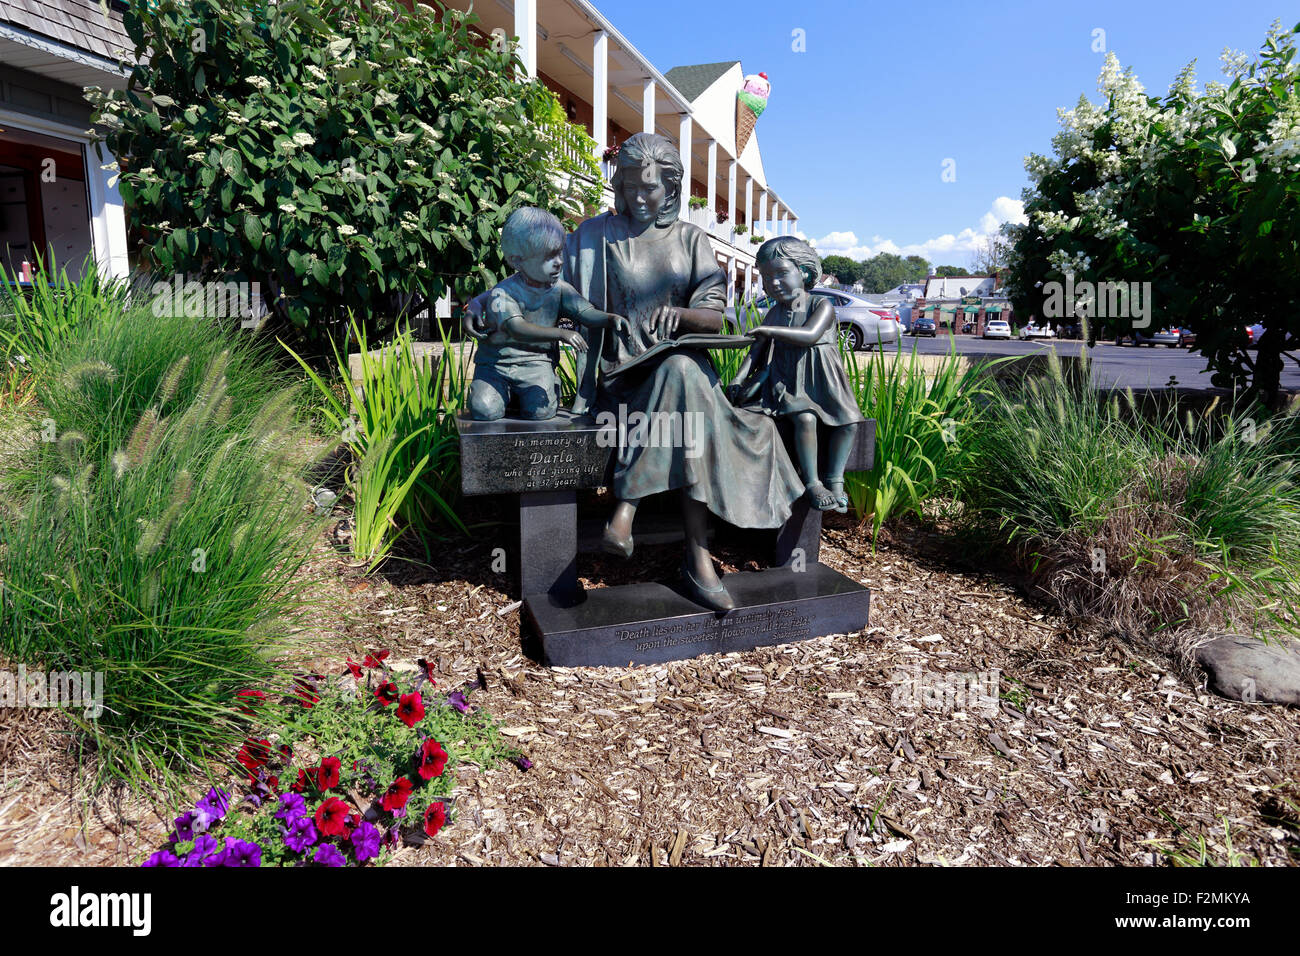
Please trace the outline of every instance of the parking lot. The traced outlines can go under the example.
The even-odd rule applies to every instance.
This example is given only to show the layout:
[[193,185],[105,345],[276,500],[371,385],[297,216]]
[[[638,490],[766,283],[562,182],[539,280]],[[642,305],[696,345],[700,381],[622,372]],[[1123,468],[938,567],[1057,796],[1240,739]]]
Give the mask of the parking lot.
[[[1099,343],[1091,350],[1094,383],[1101,387],[1164,387],[1173,379],[1177,385],[1187,387],[1210,387],[1210,373],[1206,371],[1203,356],[1184,348],[1117,346],[1112,343]],[[1054,348],[1062,355],[1077,356],[1084,343],[1077,341],[1036,340],[1028,342],[984,339],[971,335],[950,336],[941,334],[934,339],[904,335],[903,346],[906,351],[915,342],[920,353],[945,353],[954,342],[958,351],[965,354],[1014,355],[1025,354],[1047,348]],[[1281,380],[1283,388],[1300,389],[1300,367],[1293,361],[1287,360]]]

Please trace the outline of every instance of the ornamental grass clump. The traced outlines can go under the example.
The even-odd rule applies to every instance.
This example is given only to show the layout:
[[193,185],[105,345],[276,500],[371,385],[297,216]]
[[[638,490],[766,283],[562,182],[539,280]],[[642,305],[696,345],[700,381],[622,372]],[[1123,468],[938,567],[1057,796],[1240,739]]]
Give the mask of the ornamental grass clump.
[[144,782],[221,758],[244,734],[229,699],[238,686],[275,681],[274,657],[285,650],[289,628],[306,603],[295,574],[320,526],[302,514],[308,491],[291,473],[301,455],[302,431],[293,419],[297,394],[243,333],[181,318],[123,313],[74,332],[64,348],[36,363],[39,411],[0,516],[0,651],[10,659],[46,669],[103,672],[104,712],[95,720],[67,711],[95,752],[98,774]]
[[1175,404],[1143,412],[1129,392],[1100,396],[1091,389],[1086,354],[1075,375],[1066,375],[1053,355],[1045,377],[1027,380],[994,397],[972,435],[958,482],[968,540],[1003,552],[1026,576],[1034,589],[1057,604],[1067,616],[1131,640],[1146,642],[1186,664],[1196,642],[1207,632],[1231,628],[1257,633],[1300,630],[1295,604],[1300,594],[1300,491],[1293,454],[1299,429],[1293,413],[1270,419],[1258,412],[1178,416]]
[[350,327],[360,355],[360,383],[353,383],[347,357],[335,350],[335,369],[348,403],[301,357],[286,346],[314,385],[322,404],[318,407],[328,430],[341,437],[355,459],[346,474],[353,505],[352,554],[371,571],[383,562],[400,536],[407,532],[422,543],[430,560],[429,542],[448,535],[469,533],[459,513],[460,491],[459,435],[454,418],[466,401],[468,355],[463,356],[444,328],[441,352],[428,361],[416,356],[410,331],[404,328],[389,344],[372,351],[363,329],[354,324]]
[[893,357],[886,357],[882,346],[864,361],[851,348],[840,349],[848,378],[865,419],[876,421],[876,443],[874,463],[870,472],[847,472],[845,487],[853,514],[862,522],[870,521],[875,536],[886,521],[901,514],[920,514],[923,502],[947,489],[962,459],[972,424],[989,387],[985,376],[994,363],[979,363],[962,368],[963,362],[953,346],[931,375],[919,363],[915,347],[906,359],[900,349]]
[[334,867],[383,864],[399,845],[431,841],[455,817],[451,792],[455,784],[454,768],[464,761],[487,767],[511,758],[522,770],[531,765],[526,758],[501,743],[493,717],[470,702],[477,680],[445,695],[436,693],[432,667],[423,659],[410,683],[389,669],[386,651],[378,651],[333,676],[301,675],[289,695],[274,688],[241,690],[232,701],[244,716],[245,739],[230,763],[236,778],[216,785],[176,819],[167,846],[150,855],[143,866],[238,866],[307,865]]

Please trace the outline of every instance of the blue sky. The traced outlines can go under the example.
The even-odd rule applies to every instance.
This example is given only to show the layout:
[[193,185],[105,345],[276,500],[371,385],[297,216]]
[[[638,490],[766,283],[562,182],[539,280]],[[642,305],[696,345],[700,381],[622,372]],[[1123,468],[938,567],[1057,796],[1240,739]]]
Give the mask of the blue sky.
[[[1290,28],[1300,17],[1300,4],[1243,0],[1137,0],[1078,3],[990,2],[887,3],[753,0],[596,0],[599,10],[662,71],[683,64],[740,59],[747,73],[766,71],[772,83],[771,103],[757,125],[768,180],[800,215],[800,230],[824,253],[837,252],[861,258],[881,250],[923,253],[934,264],[968,265],[971,245],[1003,219],[1018,214],[1021,191],[1027,184],[1022,159],[1030,152],[1049,153],[1058,107],[1073,107],[1082,93],[1097,101],[1096,84],[1105,53],[1092,50],[1098,39],[1155,95],[1163,95],[1179,70],[1196,57],[1199,83],[1221,78],[1219,56],[1225,46],[1255,53],[1275,17]],[[806,53],[792,50],[794,30],[804,30]],[[955,160],[955,182],[942,181],[945,159]]]

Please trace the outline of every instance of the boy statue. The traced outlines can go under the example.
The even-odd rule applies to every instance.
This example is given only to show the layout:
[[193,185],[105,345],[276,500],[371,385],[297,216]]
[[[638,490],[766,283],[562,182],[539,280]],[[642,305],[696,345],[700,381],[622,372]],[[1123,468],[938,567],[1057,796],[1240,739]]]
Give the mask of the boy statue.
[[559,220],[547,211],[526,206],[513,212],[504,226],[501,240],[504,257],[515,272],[489,291],[483,317],[486,333],[477,350],[473,380],[469,388],[469,408],[472,419],[489,422],[502,418],[513,400],[522,418],[541,421],[556,416],[560,384],[557,373],[560,343],[585,352],[586,341],[578,331],[560,328],[557,324],[559,317],[571,318],[589,327],[624,327],[628,319],[598,310],[571,285],[562,280],[565,232]]

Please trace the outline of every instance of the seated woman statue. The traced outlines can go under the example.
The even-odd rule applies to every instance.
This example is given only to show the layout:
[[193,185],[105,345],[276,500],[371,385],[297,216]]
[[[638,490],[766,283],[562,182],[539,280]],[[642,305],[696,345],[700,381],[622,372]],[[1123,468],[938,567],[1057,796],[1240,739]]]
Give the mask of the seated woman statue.
[[[618,505],[603,534],[604,549],[630,558],[633,551],[632,525],[638,503],[648,495],[681,489],[686,541],[682,575],[687,593],[698,603],[722,614],[736,605],[714,570],[706,538],[708,512],[743,528],[780,528],[805,489],[771,418],[730,405],[706,349],[673,349],[613,376],[609,374],[658,343],[685,333],[718,333],[726,304],[727,280],[702,229],[679,218],[683,194],[681,157],[669,139],[642,132],[622,143],[612,183],[616,209],[583,222],[566,241],[565,279],[598,309],[630,319],[618,328],[581,328],[589,349],[578,353],[578,392],[573,411],[624,416],[640,411],[652,420],[666,413],[675,419],[672,429],[650,430],[651,441],[629,441],[620,451],[612,482]],[[657,441],[666,433],[683,436],[683,441]]]

